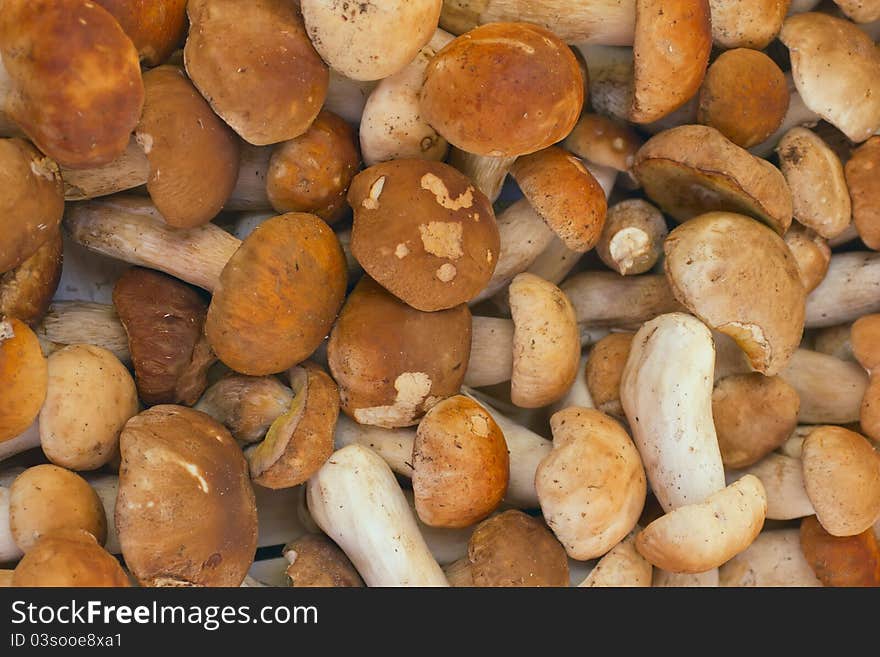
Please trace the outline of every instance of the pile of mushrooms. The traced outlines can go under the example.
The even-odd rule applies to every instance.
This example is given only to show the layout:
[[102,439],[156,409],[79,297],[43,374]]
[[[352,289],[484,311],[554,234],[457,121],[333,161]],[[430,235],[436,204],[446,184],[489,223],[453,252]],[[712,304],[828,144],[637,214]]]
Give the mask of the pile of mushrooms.
[[557,587],[880,586],[880,3],[750,2],[397,0],[369,3],[279,0],[241,1],[5,0],[0,30],[0,586],[41,586]]

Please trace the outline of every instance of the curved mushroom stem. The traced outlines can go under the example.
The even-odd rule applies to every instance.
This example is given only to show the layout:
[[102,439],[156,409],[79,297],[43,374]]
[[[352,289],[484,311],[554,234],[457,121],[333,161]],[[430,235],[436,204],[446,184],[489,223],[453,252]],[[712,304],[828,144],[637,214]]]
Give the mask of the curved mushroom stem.
[[516,158],[512,157],[493,157],[474,154],[452,147],[450,152],[449,163],[473,181],[477,188],[485,194],[490,202],[494,203],[500,194],[507,175]]
[[142,148],[132,136],[124,152],[112,161],[104,165],[85,169],[61,167],[65,200],[72,201],[84,200],[113,194],[144,185],[148,182],[150,169],[148,160]]
[[824,280],[807,296],[805,328],[825,327],[852,321],[866,314],[880,312],[880,297],[877,293],[877,288],[880,283],[880,253],[860,251],[832,255],[829,267]]
[[625,277],[613,272],[601,271],[584,271],[576,274],[562,283],[561,287],[573,304],[579,325],[583,328],[634,328],[658,315],[683,309],[675,299],[664,274],[653,274]]
[[24,432],[13,438],[0,443],[0,462],[27,451],[41,446],[38,420],[35,420]]
[[130,355],[127,335],[112,305],[81,301],[55,301],[49,307],[47,313],[34,329],[47,354],[69,344],[89,344],[109,349],[122,363],[130,363]]

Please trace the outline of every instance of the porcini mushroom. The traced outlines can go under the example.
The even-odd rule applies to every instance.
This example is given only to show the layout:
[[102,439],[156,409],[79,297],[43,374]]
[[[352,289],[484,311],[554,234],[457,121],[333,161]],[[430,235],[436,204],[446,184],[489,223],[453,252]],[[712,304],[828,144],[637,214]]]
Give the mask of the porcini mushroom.
[[827,241],[814,231],[797,222],[793,222],[783,237],[797,265],[801,281],[807,294],[816,288],[826,276],[831,260],[831,249]]
[[582,159],[600,166],[609,167],[619,172],[630,172],[636,153],[643,143],[642,139],[630,126],[600,114],[585,112],[563,143],[563,147]]
[[641,274],[653,268],[662,254],[662,246],[668,232],[665,220],[659,210],[649,203],[641,199],[628,199],[615,204],[608,209],[604,226],[596,246],[597,253],[604,264],[623,276]]
[[788,520],[813,515],[815,511],[805,489],[803,471],[801,460],[781,453],[771,452],[758,462],[743,470],[728,470],[727,475],[730,482],[737,480],[747,473],[759,478],[764,486],[767,501],[767,520]]
[[880,399],[880,315],[872,314],[860,318],[851,326],[850,335],[854,357],[869,373],[869,382],[862,399],[859,417],[860,426],[865,435],[875,441],[880,442]]
[[291,587],[364,587],[363,581],[351,562],[342,550],[325,536],[318,534],[308,534],[284,546],[283,553],[289,564],[285,571]]
[[165,62],[182,41],[186,30],[186,8],[187,0],[160,0],[148,3],[125,0],[94,0],[112,14],[132,41],[142,61],[148,66],[157,66]]
[[635,537],[639,529],[637,525],[636,529],[601,558],[585,580],[580,583],[578,587],[648,587],[652,586],[653,569],[651,564],[640,555],[635,547]]
[[778,375],[795,389],[800,400],[799,421],[803,423],[821,424],[826,423],[846,423],[858,421],[860,414],[860,406],[868,384],[868,377],[863,369],[856,363],[842,360],[830,355],[805,349],[797,349],[793,355],[787,367]]
[[28,258],[15,268],[0,275],[0,315],[15,317],[33,325],[45,315],[60,280],[62,267],[62,236],[58,230]]
[[797,529],[775,529],[761,532],[749,547],[720,567],[720,587],[819,587],[823,584],[816,578],[807,561],[801,548]]
[[119,562],[99,545],[92,534],[81,529],[71,530],[58,530],[42,537],[16,566],[12,579],[12,587],[131,587],[129,579]]
[[852,211],[852,220],[860,238],[871,249],[880,250],[880,185],[877,181],[877,173],[880,169],[880,137],[873,137],[853,151],[845,166],[845,178],[851,199]]
[[600,411],[621,419],[626,418],[620,400],[620,386],[635,334],[631,332],[620,332],[610,334],[599,340],[590,350],[585,366],[585,379],[593,402]]
[[0,397],[0,443],[12,439],[25,431],[38,415],[46,397],[48,381],[48,367],[35,334],[28,326],[19,320],[0,316]]
[[803,519],[800,528],[800,543],[805,557],[819,580],[827,587],[880,587],[880,547],[871,527],[863,532],[852,536],[840,537],[832,535],[824,529],[814,515]]
[[721,48],[749,48],[756,52],[766,48],[779,32],[789,8],[789,0],[709,0],[711,15],[713,41]]
[[832,254],[825,278],[807,297],[805,324],[805,328],[821,328],[855,320],[866,314],[880,312],[880,298],[876,293],[877,282],[880,278],[880,254],[868,251],[852,251]]
[[271,425],[289,409],[294,395],[293,391],[274,376],[252,377],[241,375],[232,375],[222,378],[207,389],[193,408],[206,413],[225,426],[236,440],[245,443],[254,443],[263,438]]

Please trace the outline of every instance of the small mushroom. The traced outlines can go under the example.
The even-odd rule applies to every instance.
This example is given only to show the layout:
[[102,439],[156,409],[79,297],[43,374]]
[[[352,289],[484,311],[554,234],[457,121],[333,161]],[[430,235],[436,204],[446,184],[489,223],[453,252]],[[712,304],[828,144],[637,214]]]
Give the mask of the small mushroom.
[[797,265],[801,281],[807,294],[819,286],[826,276],[831,260],[831,249],[827,241],[814,231],[797,222],[792,222],[791,226],[782,237],[792,254]]
[[851,326],[850,335],[854,357],[869,373],[868,385],[863,394],[859,415],[859,421],[862,432],[876,442],[880,442],[880,315],[870,314],[860,318]]
[[635,334],[631,332],[620,333],[612,333],[598,341],[591,349],[585,365],[585,376],[590,395],[597,409],[620,419],[626,419],[621,403],[620,386]]
[[872,528],[868,528],[862,533],[850,536],[840,537],[829,534],[813,515],[803,519],[800,528],[800,542],[806,560],[824,586],[829,587],[880,587],[880,548]]
[[860,414],[860,406],[868,384],[868,377],[863,368],[854,362],[841,360],[829,355],[805,349],[797,349],[793,355],[787,367],[778,375],[794,388],[800,399],[799,421],[803,423],[818,424],[830,423],[841,424],[858,421]]
[[221,379],[209,387],[193,408],[209,415],[225,426],[236,440],[245,443],[253,443],[262,439],[271,425],[289,409],[294,395],[292,390],[273,376],[253,377],[241,375],[230,375]]
[[292,587],[364,587],[363,581],[351,562],[342,550],[326,537],[319,534],[308,534],[284,546],[283,553],[289,564],[285,572]]
[[648,274],[637,276],[623,277],[616,273],[604,271],[585,271],[574,274],[560,286],[572,303],[579,326],[584,329],[603,328],[635,328],[659,315],[681,310],[682,306],[676,299],[665,276],[661,274]]
[[635,537],[640,528],[636,526],[634,530],[600,559],[587,578],[580,583],[578,587],[652,587],[653,566],[639,554],[635,546]]
[[630,171],[637,152],[644,140],[630,126],[600,114],[585,112],[563,143],[563,147],[581,159],[625,173]]
[[16,566],[12,579],[12,587],[131,587],[129,579],[119,562],[99,545],[92,534],[83,530],[59,530],[42,537]]
[[641,199],[628,199],[611,206],[608,210],[603,230],[596,246],[597,253],[604,264],[618,273],[625,276],[645,273],[654,267],[662,254],[663,244],[668,232],[665,220],[659,210],[649,203]]
[[18,318],[27,323],[35,324],[46,314],[61,277],[63,255],[61,234],[58,230],[28,258],[15,268],[0,275],[0,314]]
[[789,0],[709,0],[711,15],[713,41],[720,48],[750,48],[756,52],[765,48],[774,40],[781,28],[790,4]]
[[868,248],[880,251],[880,184],[878,184],[877,173],[880,169],[880,137],[872,137],[854,151],[845,166],[845,177],[851,199],[852,211],[852,219],[859,236]]
[[819,587],[823,584],[816,578],[802,552],[798,529],[775,529],[761,532],[749,547],[720,567],[720,586],[727,587]]
[[160,0],[147,3],[128,0],[94,0],[112,14],[132,41],[142,61],[148,66],[157,66],[165,62],[172,54],[182,41],[186,30],[186,8],[187,0]]
[[46,397],[48,382],[48,367],[35,334],[28,326],[19,320],[0,315],[0,444],[25,432],[38,415]]

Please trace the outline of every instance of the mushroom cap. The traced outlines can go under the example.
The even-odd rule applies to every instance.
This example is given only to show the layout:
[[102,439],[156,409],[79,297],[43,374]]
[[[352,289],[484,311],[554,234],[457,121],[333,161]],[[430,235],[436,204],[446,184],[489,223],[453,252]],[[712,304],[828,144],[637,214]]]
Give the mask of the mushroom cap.
[[511,381],[511,400],[516,405],[525,408],[538,408],[558,400],[564,396],[576,378],[581,349],[579,332],[574,309],[566,294],[553,284],[530,273],[521,273],[514,278],[509,287],[509,303],[514,324],[513,349],[513,367]]
[[753,368],[769,377],[782,371],[799,345],[804,327],[805,293],[796,262],[782,239],[767,227],[747,217],[727,212],[710,212],[680,225],[670,233],[664,245],[666,275],[676,299],[713,329],[732,337],[746,354]]
[[100,546],[89,532],[82,530],[59,530],[41,538],[16,566],[12,579],[12,586],[19,587],[130,587],[131,582],[118,561]]
[[150,173],[146,190],[167,224],[180,228],[191,228],[207,223],[219,213],[234,188],[239,172],[239,141],[230,128],[214,114],[209,105],[187,78],[182,69],[175,66],[160,66],[144,73],[145,100],[144,109],[135,134],[150,164]]
[[154,270],[136,267],[126,271],[117,281],[113,290],[113,304],[120,321],[126,332],[139,396],[148,405],[168,403],[194,404],[202,394],[207,384],[206,375],[215,358],[203,333],[208,304],[203,295],[194,288],[175,278]]
[[41,319],[48,309],[61,277],[63,254],[63,242],[60,230],[57,230],[28,258],[15,268],[0,275],[0,314],[18,318],[26,322],[32,323]]
[[880,367],[880,314],[869,314],[861,317],[852,324],[850,331],[850,338],[853,354],[856,359],[866,370],[871,371]]
[[815,516],[809,516],[802,520],[800,528],[800,544],[805,557],[818,578],[825,587],[880,587],[880,548],[873,529],[869,528],[859,534],[843,537],[833,536],[824,529]]
[[24,432],[32,423],[38,415],[46,397],[48,377],[48,367],[36,335],[27,325],[17,319],[0,316],[0,443],[13,438]]
[[579,62],[566,44],[546,29],[526,23],[490,23],[476,28],[455,39],[440,51],[428,65],[420,105],[423,118],[454,146],[471,153],[489,156],[518,156],[538,151],[564,139],[576,124],[584,102],[585,80]]
[[326,223],[311,214],[289,213],[263,221],[251,234],[229,260],[222,272],[208,311],[205,332],[217,356],[233,370],[249,375],[261,375],[279,372],[305,360],[321,343],[329,331],[344,299],[347,279],[347,267],[340,243]]
[[851,200],[853,222],[862,241],[870,248],[876,250],[880,249],[880,174],[880,136],[869,139],[853,152],[845,167],[845,176]]
[[720,567],[716,584],[725,587],[794,587],[822,587],[821,582],[816,578],[801,549],[798,529],[773,529],[761,532],[748,548]]
[[354,566],[343,551],[326,536],[319,534],[307,534],[284,546],[283,553],[289,564],[285,571],[291,587],[363,587],[364,583]]
[[86,168],[108,163],[124,151],[143,107],[144,93],[138,56],[133,44],[112,15],[103,8],[88,0],[10,0],[5,3],[0,22],[0,54],[14,86],[14,92],[8,98],[4,110],[45,154],[60,164],[72,168]]
[[709,0],[711,12],[712,36],[715,44],[722,48],[745,48],[752,49],[756,52],[764,49],[774,40],[781,28],[790,6],[790,0]]
[[731,141],[742,148],[749,148],[765,141],[780,127],[788,109],[790,96],[784,74],[774,61],[762,52],[745,48],[736,48],[722,53],[709,67],[699,93],[698,122],[715,128]]
[[125,366],[107,349],[91,345],[74,344],[52,353],[48,359],[48,392],[39,416],[39,427],[42,449],[51,462],[74,470],[93,470],[111,461],[118,453],[118,438],[125,423],[138,412],[139,407],[135,383]]
[[802,451],[802,461],[806,491],[815,509],[819,521],[827,532],[835,536],[851,536],[869,529],[880,517],[880,455],[872,447],[868,440],[858,433],[840,427],[828,425],[816,428],[804,440]]
[[452,167],[443,163],[412,159],[380,163],[361,172],[352,181],[347,198],[355,213],[350,246],[353,255],[370,276],[397,297],[418,310],[433,311],[451,308],[476,296],[486,285],[494,272],[500,249],[500,237],[491,203],[483,193],[465,176]]
[[831,249],[827,241],[812,230],[794,221],[783,237],[796,262],[802,283],[807,294],[811,293],[824,279],[830,266],[831,256]]
[[116,18],[122,28],[132,41],[142,61],[149,66],[157,66],[167,60],[182,42],[186,29],[186,10],[187,0],[154,0],[150,2],[125,0],[95,0]]
[[[820,13],[808,12],[787,17],[778,38],[789,48],[794,81],[799,94],[808,108],[843,132],[853,142],[863,142],[880,128],[880,51],[870,37],[849,21]],[[828,75],[827,71],[834,71],[834,75]]]
[[652,269],[662,253],[662,243],[668,233],[666,220],[658,209],[643,199],[633,198],[621,201],[611,206],[608,210],[602,234],[596,246],[597,254],[604,264],[622,275],[635,275],[644,273]]
[[704,78],[712,43],[709,5],[707,0],[637,0],[633,52],[634,56],[633,95],[629,119],[637,124],[650,123],[667,115],[685,103],[696,94]]
[[600,114],[585,112],[580,118],[574,128],[563,143],[563,147],[582,159],[623,172],[629,171],[634,161],[635,155],[644,141],[632,127]]
[[583,253],[593,248],[598,240],[604,224],[607,207],[605,193],[595,178],[579,159],[559,147],[552,146],[535,153],[518,157],[511,169],[511,173],[530,204],[569,249]]
[[25,554],[31,550],[41,537],[62,529],[79,529],[88,531],[102,546],[107,539],[107,521],[104,508],[99,497],[85,479],[69,470],[50,464],[42,464],[27,469],[15,479],[9,491],[9,526],[16,544]]
[[115,517],[123,554],[127,565],[141,584],[149,586],[239,586],[253,560],[257,544],[257,518],[255,500],[244,457],[228,431],[205,414],[180,406],[162,405],[150,408],[130,420],[123,431],[120,444],[122,459],[119,472],[119,489]]
[[754,156],[727,139],[717,130],[708,126],[687,125],[666,130],[651,138],[637,153],[633,171],[649,198],[659,205],[662,210],[680,222],[709,211],[736,212],[752,216],[766,223],[781,235],[786,231],[792,220],[792,202],[791,193],[781,172],[768,162]]
[[880,3],[876,0],[834,0],[834,2],[846,16],[856,23],[871,23],[880,20]]
[[585,366],[585,380],[593,402],[599,411],[621,418],[625,417],[620,398],[620,385],[635,333],[630,332],[610,333],[594,344],[589,353]]
[[327,350],[330,370],[340,389],[341,405],[344,412],[359,423],[392,428],[412,425],[439,400],[458,392],[467,369],[471,343],[471,313],[465,304],[446,310],[428,313],[416,310],[397,299],[365,275],[350,294],[331,333]]
[[0,273],[9,271],[17,267],[36,252],[38,248],[57,234],[64,209],[63,187],[59,170],[56,164],[38,151],[25,140],[15,139],[0,139],[0,232],[3,236],[0,246]]
[[253,377],[232,374],[221,379],[209,387],[196,405],[195,409],[206,413],[225,426],[237,441],[251,443],[261,440],[275,420],[279,418],[289,409],[293,395],[291,389],[273,376]]
[[432,37],[438,25],[442,4],[442,0],[384,0],[380,2],[349,3],[338,0],[302,0],[300,4],[309,36],[318,52],[331,67],[346,77],[355,80],[380,80],[401,70],[414,59],[418,52]]
[[412,465],[413,469],[412,480],[416,511],[420,520],[431,527],[466,527],[485,518],[497,508],[507,490],[509,475],[509,462],[508,451],[503,432],[486,409],[469,397],[457,395],[439,402],[429,410],[419,424],[413,446]]
[[800,401],[797,391],[779,377],[766,377],[757,373],[727,376],[716,383],[712,396],[712,412],[723,463],[728,468],[743,468],[753,464],[783,444],[796,428]]
[[318,114],[325,99],[329,78],[328,70],[308,38],[300,11],[295,3],[284,0],[253,0],[243,3],[238,0],[190,0],[187,5],[190,27],[184,51],[186,72],[216,113],[246,141],[255,145],[265,145],[292,139],[304,133]]
[[275,489],[292,487],[303,483],[317,471],[332,453],[334,448],[334,431],[339,411],[339,393],[336,383],[316,364],[307,361],[290,371],[291,386],[295,394],[286,412],[275,420],[269,428],[264,440],[251,447],[245,452],[252,481],[262,486]]
[[266,178],[266,193],[273,208],[279,212],[310,212],[331,224],[342,217],[347,210],[346,193],[351,182],[359,167],[360,157],[354,131],[346,121],[326,110],[322,110],[307,131],[298,137],[278,145],[273,149]]

